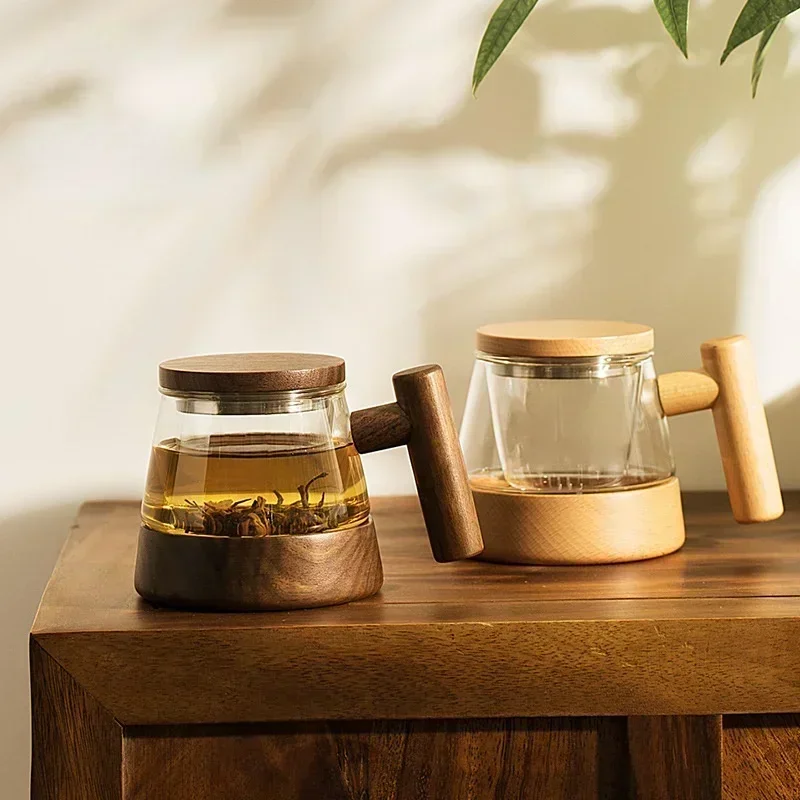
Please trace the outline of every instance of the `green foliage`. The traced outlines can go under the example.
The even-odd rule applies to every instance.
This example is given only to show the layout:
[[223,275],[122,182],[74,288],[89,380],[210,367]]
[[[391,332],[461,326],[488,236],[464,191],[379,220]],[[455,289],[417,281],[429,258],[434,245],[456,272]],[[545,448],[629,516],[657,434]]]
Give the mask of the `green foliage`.
[[784,20],[780,20],[774,23],[764,30],[759,41],[753,62],[751,80],[751,84],[752,96],[755,97],[763,68],[764,60],[770,44],[775,33],[781,25]]
[[721,63],[725,61],[732,51],[742,44],[778,22],[800,7],[800,0],[747,0],[734,26],[722,56]]
[[503,0],[492,16],[480,45],[473,73],[473,92],[477,91],[479,85],[532,10],[536,4],[537,0]]
[[688,25],[688,14],[689,0],[654,0],[655,6],[667,31],[680,49],[684,56],[688,57],[688,45],[687,41]]
[[[725,62],[732,51],[750,39],[761,34],[752,69],[751,88],[755,96],[769,46],[783,19],[800,8],[800,0],[747,0],[735,23],[721,58],[721,63]],[[475,92],[492,67],[536,5],[537,0],[502,0],[490,20],[480,45],[473,73],[473,92]],[[688,30],[689,0],[653,0],[666,30],[684,55],[688,57]]]

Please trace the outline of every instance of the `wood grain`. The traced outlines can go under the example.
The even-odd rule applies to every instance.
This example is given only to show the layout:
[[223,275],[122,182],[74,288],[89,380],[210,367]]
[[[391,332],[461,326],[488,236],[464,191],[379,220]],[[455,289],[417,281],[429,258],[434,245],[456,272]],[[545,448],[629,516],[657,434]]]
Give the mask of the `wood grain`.
[[416,624],[329,627],[321,626],[239,629],[91,633],[39,636],[42,645],[124,724],[167,724],[277,720],[417,718],[741,713],[752,710],[787,711],[798,707],[800,621],[716,619],[687,622],[674,620],[585,622]]
[[628,742],[631,762],[632,796],[646,800],[720,800],[722,793],[722,755],[721,716],[674,717],[642,716],[628,718]]
[[122,729],[108,712],[35,642],[31,641],[30,660],[32,715],[32,747],[31,800],[121,800],[121,775]]
[[625,799],[628,789],[625,724],[623,719],[529,720],[459,720],[260,726],[230,731],[216,727],[204,728],[133,729],[125,734],[126,800],[149,800],[156,796],[165,800],[248,800],[254,796],[285,800],[307,800],[318,796],[330,800],[569,800]]
[[754,356],[750,342],[743,335],[708,341],[703,344],[701,350],[704,369],[720,386],[720,394],[713,407],[715,427],[732,509],[735,517],[741,523],[761,522],[780,518],[784,508],[766,417],[758,388]]
[[383,582],[383,571],[374,525],[370,520],[360,526],[306,535],[279,535],[264,537],[234,537],[158,532],[144,527],[140,529],[135,578],[135,588],[142,597],[158,605],[222,611],[253,611],[312,608],[339,604],[368,597],[379,591]]
[[407,445],[411,436],[411,421],[396,402],[385,405],[358,410],[351,414],[351,431],[354,444],[359,453],[363,454]]
[[667,417],[690,413],[711,408],[719,396],[719,387],[714,379],[701,370],[666,373],[658,376],[657,381],[657,387],[662,410]]
[[[432,562],[417,498],[372,498],[371,505],[380,537],[386,583],[380,597],[323,613],[321,618],[333,625],[354,619],[364,624],[384,619],[413,621],[418,619],[459,620],[467,609],[478,619],[549,619],[564,613],[578,619],[611,618],[640,618],[637,605],[604,601],[666,601],[641,607],[643,615],[715,616],[719,598],[745,600],[732,608],[738,616],[786,616],[795,613],[800,582],[800,493],[787,493],[787,516],[764,526],[738,526],[733,520],[724,493],[683,495],[688,540],[680,552],[653,561],[612,566],[560,567],[500,566],[470,561],[438,566]],[[183,628],[195,625],[195,618],[185,614],[153,615],[133,592],[132,577],[140,519],[137,503],[92,503],[85,506],[58,563],[39,610],[35,630],[50,631],[112,630],[144,630],[153,627]],[[237,616],[237,626],[279,625],[279,616]],[[203,615],[203,627],[230,626],[229,615]],[[291,616],[293,626],[318,619],[319,611]],[[692,604],[675,604],[678,599],[692,599]],[[446,613],[450,605],[457,608],[452,617]]]
[[35,638],[125,723],[154,724],[343,718],[644,714],[703,714],[798,711],[800,684],[800,495],[790,492],[786,517],[757,529],[732,522],[724,495],[686,495],[687,543],[680,552],[654,561],[614,566],[570,567],[499,566],[470,562],[442,566],[432,563],[416,500],[374,500],[386,578],[381,594],[358,603],[319,610],[237,615],[156,610],[137,599],[131,584],[139,518],[135,504],[92,504],[85,507],[54,572],[33,627]]
[[800,715],[764,716],[747,715],[739,717],[725,718],[723,731],[724,751],[723,796],[728,800],[796,800],[800,794]]
[[[381,596],[330,609],[238,615],[157,610],[136,599],[130,586],[138,518],[135,504],[89,504],[69,538],[42,601],[31,643],[34,745],[33,800],[83,800],[283,797],[378,798],[606,798],[610,800],[719,797],[719,720],[598,718],[594,715],[705,714],[800,711],[800,496],[792,493],[787,516],[756,534],[731,522],[721,496],[687,496],[688,543],[682,552],[643,564],[583,568],[498,567],[475,563],[438,566],[431,564],[417,505],[411,500],[379,500],[373,505],[384,533],[387,583]],[[797,797],[799,716],[725,718],[724,797],[733,799]]]
[[162,362],[159,367],[159,385],[165,390],[178,393],[211,393],[215,394],[275,392],[321,388],[343,383],[345,379],[345,362],[339,357],[327,355],[299,353],[242,353],[238,354],[214,354],[174,359]]
[[679,549],[685,542],[684,522],[678,480],[674,477],[654,485],[611,492],[547,494],[496,491],[491,480],[483,482],[473,475],[471,485],[484,541],[484,551],[477,557],[482,560],[516,564],[606,564],[643,560],[665,555]]
[[396,373],[392,378],[398,404],[411,422],[411,434],[407,445],[425,523],[434,557],[438,562],[451,562],[471,557],[483,551],[483,543],[473,500],[468,482],[466,468],[455,425],[443,372],[436,364]]
[[654,343],[653,329],[649,326],[623,322],[591,320],[531,320],[533,321],[498,323],[482,326],[477,331],[477,348],[479,352],[504,357],[519,357],[566,358],[638,354],[652,351]]

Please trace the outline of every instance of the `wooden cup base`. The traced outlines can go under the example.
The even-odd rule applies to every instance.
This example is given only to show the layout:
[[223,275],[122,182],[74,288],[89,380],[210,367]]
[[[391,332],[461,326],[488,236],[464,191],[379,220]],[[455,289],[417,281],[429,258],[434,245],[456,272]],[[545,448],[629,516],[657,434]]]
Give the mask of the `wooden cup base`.
[[473,494],[485,545],[484,551],[476,558],[487,561],[520,564],[603,564],[643,560],[668,554],[680,548],[686,540],[678,479],[673,477],[660,483],[636,489],[582,494],[550,494],[489,492],[474,489]]
[[371,519],[358,527],[316,534],[237,538],[194,534],[157,532],[145,527],[140,528],[135,576],[135,590],[145,599],[155,604],[201,610],[232,611],[257,611],[299,609],[341,604],[373,595],[382,587],[383,571],[374,525]]

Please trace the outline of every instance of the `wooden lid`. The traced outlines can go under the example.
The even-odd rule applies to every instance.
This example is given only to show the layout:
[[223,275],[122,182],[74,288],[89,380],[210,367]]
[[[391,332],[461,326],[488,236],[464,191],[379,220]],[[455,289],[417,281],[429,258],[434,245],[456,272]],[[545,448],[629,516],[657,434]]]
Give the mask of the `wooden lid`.
[[216,394],[273,392],[322,388],[339,384],[345,380],[345,362],[341,358],[327,355],[296,353],[244,353],[240,354],[218,354],[175,359],[162,362],[159,367],[159,384],[165,392],[186,393],[211,393]]
[[589,320],[536,320],[532,321],[501,323],[483,326],[477,330],[477,349],[485,354],[508,357],[528,357],[561,358],[611,355],[626,355],[646,353],[652,350],[654,345],[653,329],[648,326],[633,323]]

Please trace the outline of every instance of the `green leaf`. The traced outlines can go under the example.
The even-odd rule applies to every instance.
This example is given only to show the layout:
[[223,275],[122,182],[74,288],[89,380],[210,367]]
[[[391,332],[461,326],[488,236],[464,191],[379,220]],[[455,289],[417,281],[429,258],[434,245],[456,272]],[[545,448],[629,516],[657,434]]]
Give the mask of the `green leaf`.
[[472,87],[475,92],[492,67],[535,6],[538,0],[503,0],[491,18],[480,45],[474,69]]
[[655,6],[666,29],[685,57],[688,57],[688,47],[687,40],[689,0],[654,0]]
[[721,63],[725,62],[731,52],[742,44],[778,22],[793,12],[800,8],[800,0],[747,0],[733,28],[721,59]]
[[755,98],[763,67],[765,58],[774,35],[781,25],[784,20],[780,20],[764,30],[761,36],[754,58],[752,69],[751,81],[752,95]]

